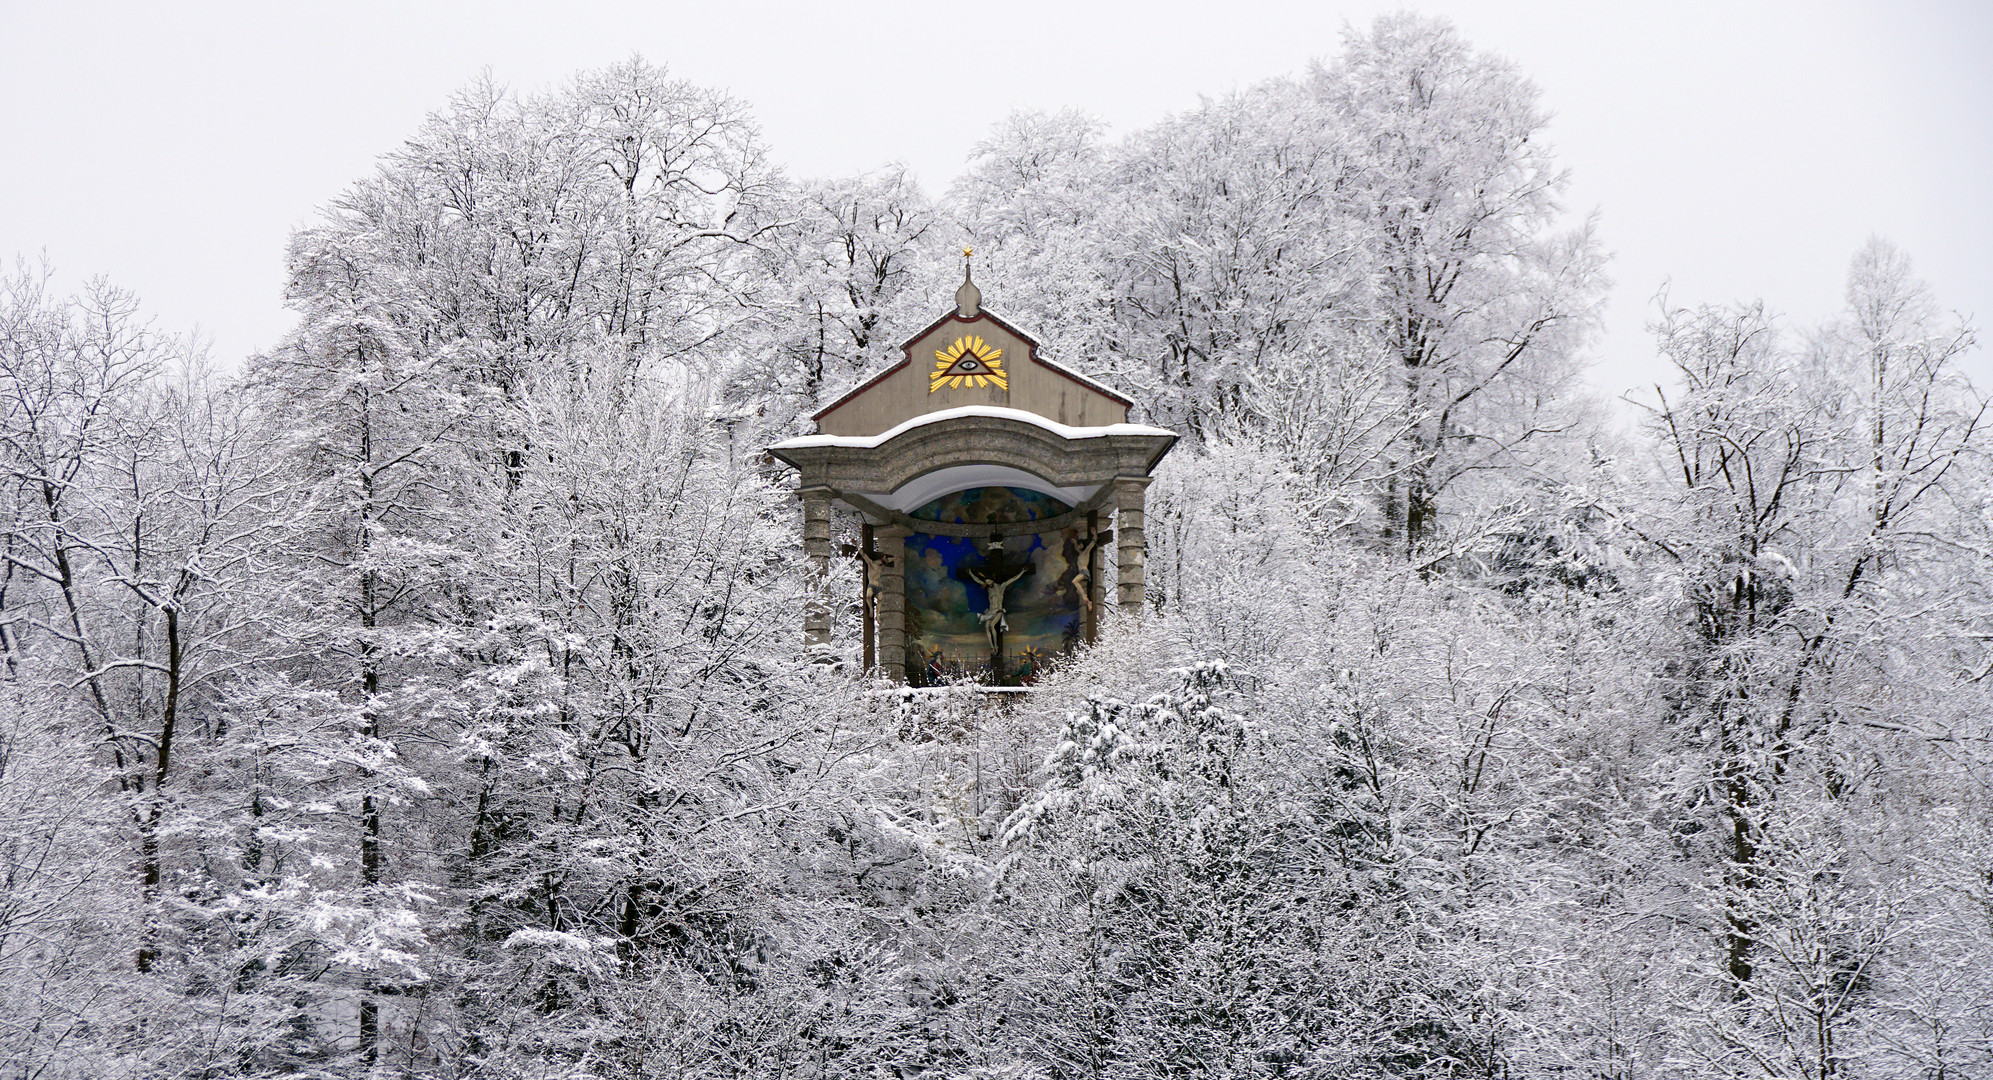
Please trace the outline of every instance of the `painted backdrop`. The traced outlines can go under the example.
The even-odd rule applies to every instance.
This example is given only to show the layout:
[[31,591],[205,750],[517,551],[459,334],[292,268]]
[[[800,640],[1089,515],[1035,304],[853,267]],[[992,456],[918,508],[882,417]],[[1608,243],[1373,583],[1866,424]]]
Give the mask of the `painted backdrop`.
[[[1005,535],[1003,559],[1014,565],[1028,558],[1031,570],[1005,591],[1008,626],[1004,647],[1007,670],[1059,654],[1081,637],[1083,607],[1075,581],[1082,528],[1044,534],[1028,532],[1029,523],[1066,513],[1072,508],[1054,497],[1023,489],[989,486],[946,495],[910,513],[913,518],[940,522],[1017,524],[1018,533]],[[989,660],[989,643],[979,617],[989,604],[988,590],[968,577],[966,569],[984,566],[989,556],[984,539],[914,533],[906,540],[909,655],[927,667],[950,674],[980,671]]]

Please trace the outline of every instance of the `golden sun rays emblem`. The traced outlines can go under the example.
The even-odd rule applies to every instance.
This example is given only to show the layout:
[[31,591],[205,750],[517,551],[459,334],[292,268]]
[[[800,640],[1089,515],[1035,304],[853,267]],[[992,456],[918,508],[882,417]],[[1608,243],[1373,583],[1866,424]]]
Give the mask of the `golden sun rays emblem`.
[[949,348],[935,351],[936,363],[930,375],[930,394],[944,387],[959,388],[966,386],[983,387],[994,384],[1000,390],[1008,390],[1007,376],[1001,364],[1002,350],[989,346],[980,336],[957,338]]

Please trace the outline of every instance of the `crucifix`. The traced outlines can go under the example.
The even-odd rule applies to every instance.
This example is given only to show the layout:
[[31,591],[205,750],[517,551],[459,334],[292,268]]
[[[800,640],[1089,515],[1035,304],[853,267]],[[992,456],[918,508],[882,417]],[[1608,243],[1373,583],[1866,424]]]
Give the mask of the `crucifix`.
[[1098,512],[1088,511],[1086,527],[1086,535],[1076,542],[1072,560],[1074,588],[1082,607],[1082,627],[1085,641],[1091,644],[1097,637],[1099,614],[1094,598],[1095,586],[1099,571],[1099,555],[1103,545],[1112,541],[1113,531],[1099,528]]
[[1006,589],[1032,571],[1032,566],[1028,556],[1014,563],[1007,558],[1001,534],[994,534],[986,545],[987,554],[981,566],[961,568],[957,573],[965,580],[982,586],[988,594],[988,606],[978,617],[983,626],[991,647],[992,670],[1000,680],[1002,673],[1003,636],[1007,629]]
[[1074,579],[1073,584],[1079,600],[1090,617],[1094,604],[1092,596],[1093,566],[1093,554],[1103,540],[1099,533],[1093,533],[1078,542],[1072,563]]
[[863,663],[867,670],[875,666],[875,642],[879,603],[884,591],[883,576],[885,569],[894,565],[895,556],[880,551],[875,547],[873,526],[867,524],[861,527],[860,545],[844,544],[841,548],[842,554],[859,559],[863,565],[863,584],[861,592],[861,602],[863,637]]

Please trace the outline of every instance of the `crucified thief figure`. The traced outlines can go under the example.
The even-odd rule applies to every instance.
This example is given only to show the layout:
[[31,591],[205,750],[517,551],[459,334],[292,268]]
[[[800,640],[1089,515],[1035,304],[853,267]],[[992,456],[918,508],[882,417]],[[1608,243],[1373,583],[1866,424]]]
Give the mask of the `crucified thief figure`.
[[1073,562],[1074,572],[1074,586],[1084,607],[1089,610],[1093,609],[1091,558],[1094,549],[1098,547],[1102,539],[1097,533],[1088,536],[1084,542],[1078,545]]
[[894,564],[892,556],[874,551],[855,549],[853,554],[864,563],[864,582],[863,593],[866,605],[872,617],[877,619],[879,602],[883,594],[883,569]]
[[862,596],[866,610],[873,618],[877,618],[879,602],[883,594],[883,570],[894,565],[894,557],[881,551],[846,543],[840,548],[844,555],[859,559],[864,566]]

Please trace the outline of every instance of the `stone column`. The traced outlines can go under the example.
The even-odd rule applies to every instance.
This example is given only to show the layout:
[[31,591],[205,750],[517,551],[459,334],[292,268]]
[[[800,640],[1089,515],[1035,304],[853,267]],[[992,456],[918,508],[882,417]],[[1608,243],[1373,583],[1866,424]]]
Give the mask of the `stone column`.
[[906,598],[905,564],[907,559],[906,539],[911,533],[905,526],[889,524],[874,529],[879,552],[891,561],[881,567],[882,585],[877,621],[878,671],[893,683],[905,683],[908,645],[905,632]]
[[1118,607],[1126,614],[1139,615],[1145,600],[1145,565],[1146,545],[1144,529],[1144,496],[1150,477],[1137,475],[1121,475],[1114,479],[1114,501],[1117,508],[1115,528],[1118,583]]
[[831,611],[828,593],[828,574],[831,554],[830,529],[832,498],[830,487],[804,487],[798,492],[803,508],[803,536],[806,561],[803,622],[806,649],[813,651],[830,644]]

